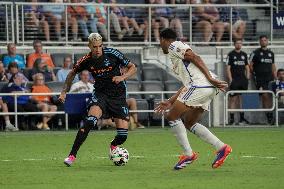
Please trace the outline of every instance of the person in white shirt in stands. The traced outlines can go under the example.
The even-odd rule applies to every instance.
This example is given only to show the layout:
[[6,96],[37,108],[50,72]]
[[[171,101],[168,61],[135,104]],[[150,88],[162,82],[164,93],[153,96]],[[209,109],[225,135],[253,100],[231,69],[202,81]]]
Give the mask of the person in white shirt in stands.
[[90,78],[89,72],[88,70],[84,70],[79,74],[80,79],[81,80],[77,82],[73,84],[72,84],[71,88],[69,92],[84,93],[90,93],[92,92],[94,88],[92,83],[89,82]]
[[159,113],[163,113],[167,110],[169,110],[166,115],[167,120],[168,120],[173,132],[179,143],[184,148],[184,155],[181,155],[179,160],[174,169],[178,170],[182,169],[197,159],[197,153],[193,152],[187,138],[187,132],[185,127],[204,141],[214,146],[217,151],[217,155],[212,164],[212,168],[217,168],[222,165],[229,154],[231,153],[232,149],[229,145],[225,144],[220,140],[204,126],[198,122],[200,119],[204,111],[208,110],[211,101],[218,92],[219,90],[224,91],[228,84],[224,81],[217,80],[215,75],[210,72],[201,58],[192,50],[190,46],[180,41],[176,41],[177,35],[173,29],[167,28],[160,32],[160,45],[165,55],[167,53],[173,65],[173,71],[180,79],[183,82],[184,86],[179,89],[177,93],[173,95],[170,99],[160,102],[155,111]]

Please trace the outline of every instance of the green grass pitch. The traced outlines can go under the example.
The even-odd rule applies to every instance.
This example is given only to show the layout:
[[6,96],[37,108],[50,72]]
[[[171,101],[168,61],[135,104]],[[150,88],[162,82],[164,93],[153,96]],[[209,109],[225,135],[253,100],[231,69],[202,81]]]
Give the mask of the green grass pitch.
[[166,129],[150,129],[131,131],[128,139],[124,146],[130,153],[130,159],[128,165],[121,167],[115,167],[107,157],[109,143],[115,134],[115,131],[97,131],[91,132],[87,140],[80,150],[75,164],[71,167],[66,167],[63,162],[71,147],[76,131],[66,132],[34,132],[0,133],[0,189],[8,189],[34,189],[50,189],[54,188],[63,189],[68,188],[81,189],[93,188],[100,189],[182,189],[188,188],[197,189],[226,189],[243,189],[282,188],[284,184],[284,128],[258,129],[216,128],[212,131],[224,141],[232,146],[233,152],[220,169],[212,169],[211,164],[215,156],[213,147],[203,142],[193,134],[189,134],[191,144],[194,150],[199,153],[199,159],[191,165],[181,171],[174,171],[173,167],[181,150],[170,131]]

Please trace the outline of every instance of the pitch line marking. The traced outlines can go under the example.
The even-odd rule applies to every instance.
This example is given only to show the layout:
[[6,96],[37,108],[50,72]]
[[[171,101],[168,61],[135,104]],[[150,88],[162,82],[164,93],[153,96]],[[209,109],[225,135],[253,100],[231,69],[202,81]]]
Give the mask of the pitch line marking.
[[271,156],[257,156],[251,155],[248,155],[244,156],[240,156],[243,158],[255,158],[268,159],[277,159],[277,157]]
[[[62,160],[65,158],[58,158],[52,157],[54,158],[47,159],[37,158],[39,159],[33,158],[17,159],[14,160],[10,159],[4,159],[0,160],[0,162],[5,162],[22,161],[38,161],[55,160]],[[270,156],[264,156],[248,155],[239,156],[242,158],[251,158],[268,159],[278,159],[278,157]],[[92,159],[109,159],[109,157],[107,156],[93,156],[94,158]],[[130,158],[136,158],[134,159],[138,158],[136,159],[143,158],[148,158],[145,156],[135,155],[131,155],[133,156],[130,156]],[[166,157],[176,157],[179,155],[166,155],[168,156],[163,156]]]

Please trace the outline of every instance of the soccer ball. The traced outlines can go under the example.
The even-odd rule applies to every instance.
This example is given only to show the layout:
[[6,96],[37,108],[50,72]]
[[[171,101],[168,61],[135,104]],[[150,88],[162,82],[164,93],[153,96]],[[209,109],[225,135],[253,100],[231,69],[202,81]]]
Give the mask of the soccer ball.
[[118,147],[110,153],[110,158],[116,166],[124,166],[129,160],[129,154],[127,150],[127,149],[120,147]]

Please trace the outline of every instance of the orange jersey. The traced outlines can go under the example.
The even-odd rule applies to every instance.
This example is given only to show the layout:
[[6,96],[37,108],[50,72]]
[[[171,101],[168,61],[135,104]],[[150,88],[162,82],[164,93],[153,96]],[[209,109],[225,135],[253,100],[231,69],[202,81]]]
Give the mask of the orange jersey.
[[28,56],[27,64],[27,68],[33,68],[34,63],[36,60],[36,59],[40,58],[44,60],[47,65],[52,68],[55,67],[53,62],[49,54],[45,53],[37,54],[39,53],[33,53]]
[[[46,85],[42,85],[38,86],[37,85],[33,85],[31,91],[33,93],[52,93],[52,92]],[[39,102],[50,102],[51,98],[51,96],[32,96],[33,99]]]

